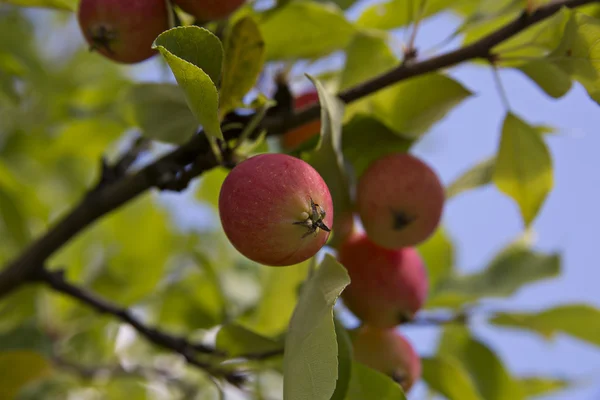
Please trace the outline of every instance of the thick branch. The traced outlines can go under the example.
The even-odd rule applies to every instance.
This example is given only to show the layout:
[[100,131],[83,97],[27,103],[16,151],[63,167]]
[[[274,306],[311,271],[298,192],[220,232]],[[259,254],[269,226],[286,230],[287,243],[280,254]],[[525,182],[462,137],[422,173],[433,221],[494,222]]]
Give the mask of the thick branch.
[[[192,165],[193,173],[187,173],[186,179],[188,180],[217,165],[217,160],[213,157],[206,138],[202,135],[197,135],[187,143],[131,176],[127,176],[94,192],[93,195],[87,196],[72,211],[45,234],[25,249],[21,255],[7,266],[0,274],[0,298],[20,286],[38,270],[42,268],[48,258],[76,235],[104,215],[109,213],[153,187],[170,187],[173,181],[177,182],[177,176],[183,167]],[[573,8],[598,1],[596,0],[564,0],[554,2],[539,8],[531,14],[525,12],[516,19],[474,43],[459,49],[423,61],[405,64],[341,93],[340,98],[347,103],[357,100],[388,86],[409,78],[452,66],[473,59],[489,57],[492,48],[538,22],[553,15],[563,7]],[[319,117],[319,107],[316,105],[296,114],[270,117],[262,125],[271,135],[280,134],[291,128],[296,127]],[[241,132],[229,132],[229,138],[234,137]]]
[[188,363],[206,371],[215,376],[219,376],[234,380],[236,374],[228,371],[221,370],[209,363],[203,362],[197,359],[196,352],[209,353],[215,352],[205,346],[191,343],[184,338],[168,334],[160,330],[148,326],[133,315],[129,310],[122,308],[106,299],[101,297],[94,293],[83,288],[71,284],[64,279],[64,271],[47,271],[43,268],[37,272],[33,280],[46,284],[55,290],[91,307],[100,313],[113,315],[120,320],[132,326],[138,333],[149,341],[159,346],[173,351],[182,355]]

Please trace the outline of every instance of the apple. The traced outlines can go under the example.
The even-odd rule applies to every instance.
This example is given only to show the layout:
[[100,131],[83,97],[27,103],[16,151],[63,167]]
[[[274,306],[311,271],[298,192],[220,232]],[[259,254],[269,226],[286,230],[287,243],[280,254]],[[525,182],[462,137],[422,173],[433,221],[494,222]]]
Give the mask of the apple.
[[351,282],[342,293],[342,299],[349,310],[358,318],[365,323],[379,328],[390,328],[413,319],[417,311],[422,307],[426,300],[428,292],[428,279],[425,266],[417,250],[411,247],[392,250],[384,248],[372,242],[364,232],[356,230],[338,247],[338,260],[347,269]]
[[200,22],[205,22],[227,18],[231,14],[245,3],[245,0],[172,0],[172,2],[180,7],[185,12],[197,18]]
[[368,325],[364,325],[351,332],[353,348],[354,359],[359,362],[388,376],[400,384],[406,393],[411,389],[415,382],[421,378],[422,367],[420,358],[409,341],[400,333],[395,329],[379,329]]
[[421,243],[431,236],[438,226],[442,215],[445,199],[445,190],[436,173],[426,164],[414,156],[407,153],[396,153],[381,158],[373,162],[359,178],[357,186],[357,207],[364,229],[371,240],[380,246],[391,249],[399,249],[403,247],[414,246]]
[[247,258],[262,264],[272,266],[284,266],[296,264],[306,260],[313,256],[321,249],[328,239],[333,220],[333,205],[328,187],[317,171],[307,163],[299,159],[288,155],[275,153],[257,155],[238,164],[227,176],[221,188],[219,198],[219,213],[224,232],[234,247]]
[[[283,134],[281,143],[284,149],[289,150],[293,150],[303,143],[320,133],[321,127],[321,123],[320,119],[316,119],[299,126],[291,129]],[[306,92],[299,95],[294,98],[294,110],[299,111],[312,105],[319,102],[318,92],[315,89],[310,91]]]
[[169,10],[164,0],[81,0],[77,15],[80,28],[91,49],[114,61],[127,64],[137,63],[145,60],[156,54],[156,50],[152,49],[152,45],[157,36],[169,28]]

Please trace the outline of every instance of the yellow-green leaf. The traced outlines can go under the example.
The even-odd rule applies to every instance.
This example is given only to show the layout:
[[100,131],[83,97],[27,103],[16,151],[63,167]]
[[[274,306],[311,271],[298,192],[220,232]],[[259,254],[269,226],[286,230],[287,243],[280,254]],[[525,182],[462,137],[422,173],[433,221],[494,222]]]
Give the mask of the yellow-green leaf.
[[38,353],[25,350],[12,350],[8,351],[0,352],[0,385],[2,398],[9,399],[15,398],[22,388],[28,384],[45,377],[51,373],[51,366],[48,360]]
[[216,86],[220,80],[223,58],[223,49],[220,41],[216,36],[206,29],[193,26],[173,28],[160,34],[156,39],[153,47],[158,49],[169,65],[178,83],[184,91],[188,105],[202,126],[207,135],[223,139],[218,112],[219,96]]
[[424,380],[431,389],[443,395],[449,400],[483,400],[470,377],[457,360],[450,356],[422,358],[422,366],[423,370],[422,375]]
[[499,313],[490,320],[493,324],[506,327],[530,330],[539,334],[546,338],[551,338],[559,333],[567,334],[590,343],[600,346],[600,310],[586,304],[570,304],[556,307],[539,312],[527,313]]
[[240,105],[244,96],[250,91],[255,84],[264,64],[265,56],[265,45],[259,27],[253,18],[248,16],[238,20],[229,33],[225,47],[225,54],[222,83],[220,93],[220,114],[224,115]]
[[478,187],[486,185],[492,182],[496,159],[494,158],[489,158],[480,162],[457,178],[454,182],[447,187],[446,192],[446,196],[448,199],[458,195],[466,191],[474,189]]
[[367,399],[388,400],[406,400],[405,395],[401,387],[389,377],[381,373],[358,362],[354,361],[351,366],[351,378],[349,384],[347,395],[345,400],[363,400]]
[[519,206],[524,221],[527,226],[531,224],[537,215],[553,185],[553,177],[551,156],[540,132],[512,113],[508,113],[504,121],[499,151],[493,176],[493,180],[498,189],[515,200]]
[[259,22],[260,28],[267,47],[267,60],[286,59],[315,58],[323,56],[347,46],[355,32],[355,28],[345,17],[342,11],[334,4],[321,4],[311,1],[293,1],[277,9],[266,13]]

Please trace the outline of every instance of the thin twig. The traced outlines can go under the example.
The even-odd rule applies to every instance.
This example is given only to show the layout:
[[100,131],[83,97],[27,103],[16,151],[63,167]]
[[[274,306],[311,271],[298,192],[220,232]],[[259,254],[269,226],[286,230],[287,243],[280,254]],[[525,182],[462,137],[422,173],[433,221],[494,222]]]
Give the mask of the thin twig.
[[142,336],[154,344],[171,350],[183,356],[189,364],[197,367],[215,376],[220,376],[229,380],[234,378],[234,372],[221,369],[209,363],[201,361],[196,357],[196,353],[216,354],[215,350],[201,344],[190,343],[187,339],[166,333],[159,329],[148,326],[132,314],[130,310],[121,307],[84,288],[72,284],[66,281],[62,270],[52,271],[41,269],[32,280],[48,285],[56,291],[71,297],[103,314],[109,314],[130,325]]

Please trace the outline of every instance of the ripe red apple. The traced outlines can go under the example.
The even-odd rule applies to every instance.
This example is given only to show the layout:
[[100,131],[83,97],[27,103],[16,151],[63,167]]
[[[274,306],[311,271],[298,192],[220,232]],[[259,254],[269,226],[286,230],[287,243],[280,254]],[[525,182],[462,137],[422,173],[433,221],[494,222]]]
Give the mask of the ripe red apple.
[[150,47],[158,35],[169,28],[169,11],[165,0],[81,0],[78,11],[78,20],[82,33],[92,49],[115,61],[129,64],[144,61],[157,53]]
[[221,222],[225,233],[235,248],[246,257],[259,263],[272,266],[285,266],[299,263],[315,255],[328,239],[333,220],[333,207],[330,192],[325,182],[314,168],[300,159],[284,154],[263,154],[249,158],[235,167],[226,178],[221,189],[219,199],[219,210]]
[[354,356],[355,360],[384,374],[389,376],[401,385],[406,393],[410,390],[414,383],[420,379],[422,368],[420,358],[408,340],[395,329],[378,329],[367,325],[363,325],[355,330],[351,335],[353,344]]
[[[282,135],[282,144],[285,149],[292,150],[316,135],[321,131],[321,123],[320,119],[316,119],[300,126],[291,129]],[[319,100],[318,93],[315,89],[301,94],[294,98],[294,110],[297,111],[301,110],[318,102]]]
[[427,297],[428,289],[428,279],[426,269],[418,252],[413,248],[407,248],[392,250],[381,247],[372,242],[364,232],[354,231],[340,246],[338,250],[338,259],[347,269],[351,282],[342,293],[344,304],[361,320],[365,323],[379,328],[390,328],[412,319],[417,311],[422,307]]
[[226,18],[245,3],[245,0],[172,0],[173,3],[179,6],[182,10],[195,17],[200,21],[205,22],[222,19]]
[[383,247],[394,249],[416,245],[426,240],[435,230],[439,224],[442,215],[445,198],[445,191],[437,175],[429,166],[419,159],[407,153],[396,153],[381,158],[372,163],[359,179],[357,187],[357,209],[366,232],[372,241]]

